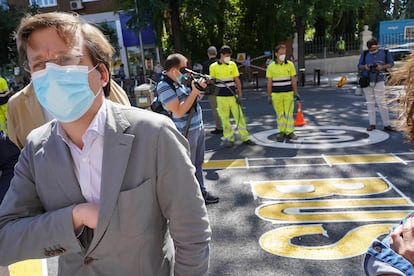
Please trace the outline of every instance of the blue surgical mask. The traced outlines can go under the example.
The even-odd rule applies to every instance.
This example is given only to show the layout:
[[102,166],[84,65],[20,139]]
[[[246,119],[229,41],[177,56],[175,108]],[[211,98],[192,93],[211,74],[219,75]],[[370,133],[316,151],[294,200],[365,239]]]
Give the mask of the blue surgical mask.
[[186,74],[184,74],[180,72],[180,74],[177,78],[177,82],[180,83],[181,83],[182,79],[186,77]]
[[102,88],[96,96],[89,86],[88,76],[89,72],[95,69],[96,67],[89,71],[87,66],[72,65],[66,66],[62,66],[52,63],[46,63],[46,68],[42,70],[32,73],[32,79],[35,93],[40,103],[53,117],[62,122],[72,122],[77,120],[83,116],[89,109],[92,105],[95,99],[102,91]]

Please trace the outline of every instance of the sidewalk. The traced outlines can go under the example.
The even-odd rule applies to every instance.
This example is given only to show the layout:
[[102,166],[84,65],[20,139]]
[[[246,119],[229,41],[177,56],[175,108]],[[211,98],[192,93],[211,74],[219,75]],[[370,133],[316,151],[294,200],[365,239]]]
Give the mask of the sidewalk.
[[[318,77],[310,74],[305,74],[305,79],[304,86],[306,87],[311,86],[336,87],[337,84],[344,75],[347,79],[345,85],[356,85],[358,80],[357,73],[335,73],[337,74],[323,75],[319,75],[319,85],[318,82]],[[250,82],[245,81],[241,84],[244,91],[250,91],[252,92],[260,90],[261,91],[266,91],[267,83],[267,78],[258,78],[258,84],[256,84],[256,81]],[[298,80],[298,87],[302,87],[302,83]]]

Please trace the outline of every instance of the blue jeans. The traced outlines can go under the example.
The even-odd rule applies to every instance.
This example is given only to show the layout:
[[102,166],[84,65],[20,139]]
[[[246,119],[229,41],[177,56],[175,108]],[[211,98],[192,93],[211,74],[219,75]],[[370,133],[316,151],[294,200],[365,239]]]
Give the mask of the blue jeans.
[[[390,234],[381,241],[375,240],[371,245],[366,254],[363,265],[366,275],[378,275],[378,273],[384,274],[401,273],[400,275],[414,275],[414,269],[413,265],[400,255],[394,251],[389,247],[389,242]],[[407,217],[413,216],[414,212],[412,212],[403,219],[403,223]]]

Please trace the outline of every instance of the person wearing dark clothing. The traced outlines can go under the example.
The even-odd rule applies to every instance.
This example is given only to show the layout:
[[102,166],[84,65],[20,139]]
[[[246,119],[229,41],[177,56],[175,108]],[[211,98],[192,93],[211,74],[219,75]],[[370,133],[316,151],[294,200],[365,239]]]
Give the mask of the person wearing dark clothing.
[[0,204],[2,201],[4,196],[9,188],[10,182],[14,174],[14,166],[17,162],[20,151],[18,147],[12,142],[8,138],[3,131],[0,131]]
[[[215,86],[211,85],[210,84],[207,88],[207,92],[209,101],[211,106],[213,115],[215,122],[215,129],[210,132],[213,134],[222,134],[223,130],[221,120],[217,112],[217,103],[216,99]],[[207,51],[208,57],[209,59],[204,62],[203,65],[202,73],[208,75],[210,74],[209,69],[210,65],[217,61],[217,50],[215,46],[210,46]]]
[[376,129],[376,111],[378,110],[383,123],[383,127],[385,131],[395,131],[394,127],[390,124],[389,112],[388,105],[387,106],[385,79],[387,70],[394,66],[394,62],[391,54],[388,50],[379,48],[377,39],[373,38],[367,41],[367,46],[368,50],[361,53],[358,64],[358,69],[362,71],[362,76],[368,79],[366,86],[361,86],[366,98],[368,114],[369,124],[366,131],[372,131]]

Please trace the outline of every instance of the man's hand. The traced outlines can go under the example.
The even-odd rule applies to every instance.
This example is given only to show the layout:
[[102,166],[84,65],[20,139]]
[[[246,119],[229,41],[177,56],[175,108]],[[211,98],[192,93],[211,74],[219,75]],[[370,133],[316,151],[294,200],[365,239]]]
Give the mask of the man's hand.
[[99,205],[95,204],[87,203],[83,203],[75,206],[72,211],[72,217],[74,229],[77,229],[83,225],[84,225],[92,229],[94,229],[97,227],[99,214]]
[[294,97],[295,102],[296,101],[300,101],[301,99],[299,95],[300,94],[295,94]]
[[240,105],[241,105],[242,101],[241,97],[237,96],[235,96],[236,98],[236,103]]
[[193,90],[198,90],[198,93],[200,93],[200,91],[205,91],[207,86],[206,80],[202,79],[204,78],[200,78],[196,81],[192,81],[192,90],[195,91]]
[[413,222],[414,216],[406,219],[405,223],[400,225],[391,233],[390,238],[390,247],[396,252],[402,256],[406,259],[412,264],[414,264],[414,220]]

